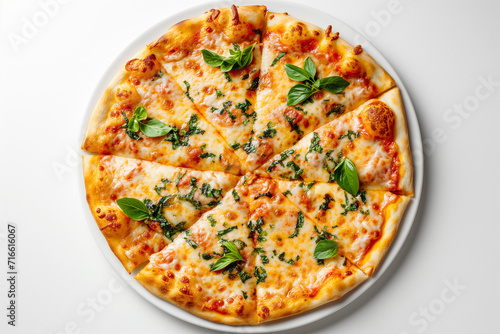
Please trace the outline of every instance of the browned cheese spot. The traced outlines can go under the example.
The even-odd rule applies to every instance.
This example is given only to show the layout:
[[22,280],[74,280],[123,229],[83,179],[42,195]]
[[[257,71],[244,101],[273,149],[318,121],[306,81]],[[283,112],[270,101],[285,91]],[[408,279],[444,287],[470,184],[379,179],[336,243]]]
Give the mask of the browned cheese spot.
[[393,111],[384,103],[380,101],[375,101],[367,105],[361,114],[362,120],[367,132],[371,135],[375,137],[388,138],[393,138],[394,134],[395,119],[395,115]]

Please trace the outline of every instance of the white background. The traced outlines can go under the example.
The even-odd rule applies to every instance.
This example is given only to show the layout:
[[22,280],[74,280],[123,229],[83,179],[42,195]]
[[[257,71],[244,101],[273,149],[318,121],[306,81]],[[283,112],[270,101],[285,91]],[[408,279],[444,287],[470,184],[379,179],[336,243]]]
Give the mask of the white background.
[[[23,28],[40,20],[44,1],[1,0],[0,5],[0,294],[0,333],[212,333],[206,330],[183,322],[155,308],[136,293],[111,268],[98,248],[84,219],[79,182],[81,127],[88,102],[98,81],[116,57],[134,38],[165,17],[204,1],[102,1],[62,0],[50,18],[34,30]],[[500,22],[500,1],[338,0],[307,0],[306,4],[329,13],[357,29],[378,48],[398,73],[409,92],[417,113],[425,147],[425,177],[420,210],[411,234],[400,255],[380,280],[359,299],[335,315],[288,333],[500,333],[500,207],[499,203],[500,137]],[[16,223],[18,236],[18,315],[16,328],[7,325],[6,243],[7,223]],[[226,6],[230,1],[213,1],[215,7]]]

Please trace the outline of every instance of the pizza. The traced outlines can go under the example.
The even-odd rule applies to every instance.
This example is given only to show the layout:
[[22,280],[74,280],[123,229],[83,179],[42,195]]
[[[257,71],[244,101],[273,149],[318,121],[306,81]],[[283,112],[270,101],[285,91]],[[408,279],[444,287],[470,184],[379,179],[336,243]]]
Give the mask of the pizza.
[[255,325],[299,314],[340,298],[371,278],[388,252],[413,195],[413,168],[404,108],[399,89],[388,73],[359,46],[351,46],[329,27],[322,28],[281,13],[268,12],[265,6],[233,6],[229,8],[214,9],[170,27],[164,34],[141,50],[123,66],[103,94],[90,117],[82,148],[93,155],[83,155],[83,169],[87,202],[97,225],[112,252],[143,287],[155,296],[209,321],[233,325]]

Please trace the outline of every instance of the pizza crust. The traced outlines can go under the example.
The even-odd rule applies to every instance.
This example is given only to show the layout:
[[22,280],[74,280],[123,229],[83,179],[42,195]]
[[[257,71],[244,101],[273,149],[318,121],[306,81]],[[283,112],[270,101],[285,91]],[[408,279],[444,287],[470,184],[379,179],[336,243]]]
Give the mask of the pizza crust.
[[[125,64],[118,72],[113,79],[108,85],[98,102],[91,115],[87,126],[83,142],[81,148],[86,151],[91,152],[95,152],[103,154],[110,153],[108,152],[104,152],[102,146],[100,145],[101,141],[101,127],[105,122],[105,121],[108,116],[108,112],[115,102],[115,92],[117,88],[127,81],[129,75],[125,69]],[[145,47],[136,54],[134,58],[142,59],[143,58],[150,54],[149,50]]]
[[400,157],[401,165],[400,172],[399,189],[401,189],[403,194],[413,196],[414,192],[413,185],[413,166],[410,147],[407,123],[399,87],[394,87],[394,88],[381,95],[378,99],[388,105],[394,112],[396,116],[395,131],[395,141],[398,145],[400,153]]
[[409,203],[411,198],[408,196],[401,196],[397,201],[389,206],[384,214],[386,218],[386,220],[381,238],[375,243],[367,254],[363,258],[358,265],[367,275],[371,276],[381,263],[395,236],[407,206]]

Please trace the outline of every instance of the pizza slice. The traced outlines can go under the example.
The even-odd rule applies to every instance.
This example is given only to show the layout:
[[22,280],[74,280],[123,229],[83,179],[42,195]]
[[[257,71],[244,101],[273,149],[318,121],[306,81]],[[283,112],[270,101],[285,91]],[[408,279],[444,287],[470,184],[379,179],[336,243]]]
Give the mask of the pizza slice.
[[121,70],[106,90],[90,118],[82,148],[87,151],[102,154],[110,154],[147,160],[173,166],[194,168],[200,170],[209,170],[240,174],[241,170],[240,162],[234,152],[220,136],[198,112],[178,85],[164,70],[155,56],[144,49]]
[[299,139],[321,126],[394,86],[396,82],[359,46],[353,47],[339,37],[338,33],[333,32],[331,26],[324,30],[316,26],[291,17],[286,14],[269,13],[267,17],[267,25],[263,40],[263,46],[260,81],[257,93],[257,119],[254,129],[252,148],[253,153],[247,158],[247,165],[252,171],[275,154],[283,151],[291,146]]
[[175,25],[156,41],[149,45],[150,49],[158,58],[168,73],[172,75],[198,109],[219,132],[235,151],[242,161],[246,160],[248,154],[252,152],[251,143],[253,125],[256,119],[255,109],[256,91],[259,81],[261,54],[260,38],[264,29],[266,6],[254,6],[238,7],[234,5],[230,8],[213,9],[200,16],[183,21]]
[[378,266],[389,248],[397,230],[406,208],[410,200],[410,196],[397,195],[390,192],[369,190],[359,192],[358,196],[353,196],[335,184],[313,182],[308,184],[300,181],[278,181],[280,190],[307,216],[315,222],[315,229],[317,233],[321,233],[324,237],[332,238],[339,244],[339,252],[358,267],[366,274],[371,276]]
[[150,255],[159,251],[172,241],[177,234],[190,227],[206,211],[218,205],[227,191],[238,182],[239,177],[221,172],[207,172],[168,166],[140,160],[110,156],[83,156],[83,168],[88,204],[97,224],[111,249],[129,273],[137,266],[148,259]]
[[337,251],[338,246],[335,241],[326,238],[324,233],[315,229],[315,224],[300,210],[281,193],[277,183],[273,180],[261,178],[249,178],[249,195],[252,200],[250,207],[251,212],[249,224],[254,242],[256,255],[254,275],[256,279],[257,311],[259,322],[268,321],[303,312],[339,298],[365,280],[367,276]]
[[255,172],[259,175],[281,179],[326,182],[338,181],[342,170],[349,166],[353,171],[361,189],[382,190],[408,195],[413,195],[413,178],[412,163],[405,117],[398,87],[394,88],[375,99],[371,99],[353,111],[338,118],[308,134],[295,145],[272,158]]
[[135,277],[146,289],[155,295],[196,315],[211,321],[234,325],[257,323],[256,308],[253,243],[247,226],[249,215],[249,206],[241,180],[239,186],[226,194],[220,205],[203,215],[199,221],[176,238],[172,244],[150,257],[150,263],[141,271]]

